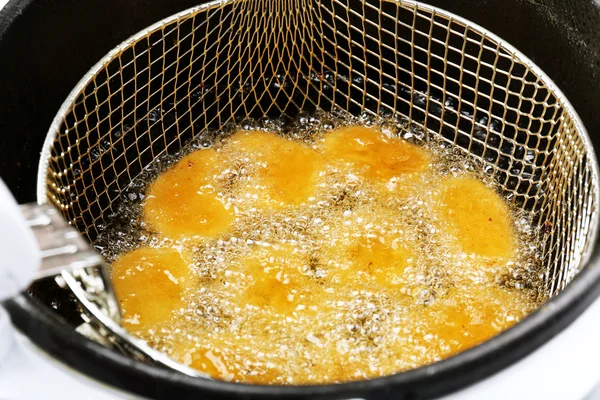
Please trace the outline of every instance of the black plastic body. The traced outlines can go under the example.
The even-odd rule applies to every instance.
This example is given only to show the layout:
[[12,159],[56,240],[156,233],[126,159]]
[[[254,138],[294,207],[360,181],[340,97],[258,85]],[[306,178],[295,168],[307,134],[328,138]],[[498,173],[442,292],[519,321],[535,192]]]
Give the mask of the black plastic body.
[[[139,395],[155,398],[250,399],[284,398],[288,399],[311,398],[415,399],[435,397],[474,383],[502,369],[536,349],[573,321],[600,293],[600,252],[595,245],[593,255],[587,267],[563,293],[553,299],[554,308],[538,311],[521,323],[489,342],[437,364],[389,377],[360,382],[337,385],[297,387],[276,387],[252,386],[186,378],[180,374],[135,362],[102,347],[73,332],[72,327],[38,302],[25,295],[5,303],[17,327],[51,355],[96,379]],[[66,96],[87,70],[116,45],[143,28],[178,11],[197,5],[196,0],[12,0],[0,13],[0,175],[20,202],[34,201],[39,154],[50,123]],[[427,2],[480,24],[509,42],[529,57],[549,75],[571,101],[589,132],[595,148],[600,150],[600,114],[597,110],[600,103],[600,6],[593,0],[439,0]]]

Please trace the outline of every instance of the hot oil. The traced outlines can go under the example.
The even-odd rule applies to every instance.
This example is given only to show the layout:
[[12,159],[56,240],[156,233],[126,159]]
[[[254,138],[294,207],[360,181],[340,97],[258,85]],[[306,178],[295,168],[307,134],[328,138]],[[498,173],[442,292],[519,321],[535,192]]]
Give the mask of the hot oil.
[[[500,195],[491,174],[479,162],[442,141],[428,140],[421,130],[391,120],[351,119],[325,115],[303,116],[290,124],[277,121],[243,124],[216,135],[214,140],[200,140],[151,167],[132,184],[116,214],[99,241],[99,247],[115,264],[117,293],[135,297],[123,303],[127,328],[156,348],[218,379],[255,383],[294,384],[339,382],[387,375],[434,362],[483,342],[522,319],[543,301],[542,280],[537,271],[537,235],[526,212],[514,210]],[[186,155],[210,151],[217,155],[218,163],[198,190],[210,194],[232,219],[222,228],[196,238],[189,234],[159,233],[156,224],[147,223],[148,182]],[[393,165],[378,156],[372,159],[359,152],[354,159],[343,159],[353,149],[337,154],[324,146],[332,129],[351,125],[372,126],[390,143],[413,143],[426,167],[417,171],[403,159]],[[490,201],[479,212],[492,213],[480,218],[484,227],[465,221],[461,193],[471,202]],[[477,241],[479,229],[506,242],[491,245]],[[262,142],[256,132],[242,137],[236,130],[267,131]],[[161,258],[148,255],[147,248],[161,249]],[[377,161],[393,172],[375,171]],[[271,168],[277,164],[291,179]],[[165,316],[164,304],[170,304],[173,311]],[[182,165],[198,168],[195,159]],[[410,171],[397,174],[398,165]],[[188,271],[181,272],[182,262],[188,265]],[[123,253],[130,253],[124,266]]]

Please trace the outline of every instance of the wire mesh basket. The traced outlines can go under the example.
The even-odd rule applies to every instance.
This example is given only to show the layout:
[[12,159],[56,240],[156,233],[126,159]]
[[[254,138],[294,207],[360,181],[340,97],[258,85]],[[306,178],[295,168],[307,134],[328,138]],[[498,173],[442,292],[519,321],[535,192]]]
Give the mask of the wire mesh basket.
[[[525,56],[490,32],[442,10],[411,1],[357,0],[231,0],[217,1],[179,13],[144,30],[114,49],[87,73],[67,99],[52,124],[43,152],[38,189],[39,200],[52,202],[72,224],[93,243],[98,237],[100,227],[119,202],[120,195],[138,175],[163,154],[176,152],[188,142],[230,124],[249,119],[295,117],[305,112],[340,110],[350,115],[368,115],[399,119],[479,159],[517,208],[535,212],[535,224],[543,238],[544,291],[551,297],[560,292],[582,268],[596,234],[599,193],[597,163],[587,135],[573,108],[551,80]],[[66,273],[68,284],[81,299],[86,293]]]

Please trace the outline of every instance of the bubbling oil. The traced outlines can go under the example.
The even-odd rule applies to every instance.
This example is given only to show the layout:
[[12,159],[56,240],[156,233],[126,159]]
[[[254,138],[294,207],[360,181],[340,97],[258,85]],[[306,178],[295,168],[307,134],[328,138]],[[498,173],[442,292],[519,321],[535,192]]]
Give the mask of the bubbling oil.
[[511,326],[538,307],[543,298],[537,264],[539,244],[528,213],[511,208],[494,183],[493,177],[479,162],[440,140],[429,139],[418,129],[388,119],[342,118],[329,113],[301,117],[289,125],[276,120],[245,123],[214,135],[212,140],[201,138],[173,156],[165,157],[145,171],[124,194],[122,203],[99,240],[98,246],[113,263],[113,278],[127,329],[156,348],[216,379],[259,384],[297,384],[342,382],[383,376],[432,363],[479,344]]

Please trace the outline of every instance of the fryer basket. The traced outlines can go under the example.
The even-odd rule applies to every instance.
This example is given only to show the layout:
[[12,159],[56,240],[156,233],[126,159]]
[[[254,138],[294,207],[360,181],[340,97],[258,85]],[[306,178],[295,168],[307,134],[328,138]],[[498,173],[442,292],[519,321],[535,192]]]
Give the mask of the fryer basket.
[[[64,217],[94,244],[127,186],[159,157],[180,150],[186,143],[245,120],[292,118],[319,111],[392,118],[406,127],[418,127],[428,134],[480,160],[516,208],[533,212],[535,229],[544,238],[539,270],[543,271],[544,294],[552,297],[562,291],[584,265],[596,235],[599,196],[597,162],[585,130],[572,106],[550,79],[524,55],[487,30],[442,10],[412,1],[355,0],[221,0],[178,13],[150,27],[118,46],[89,71],[68,97],[52,124],[43,150],[38,185],[38,198],[56,205]],[[86,293],[95,290],[80,283],[92,280],[99,270],[89,269],[76,275],[64,271],[61,283],[71,289],[82,301],[84,313],[99,332],[128,353],[132,338],[102,328],[107,320],[86,305]]]

